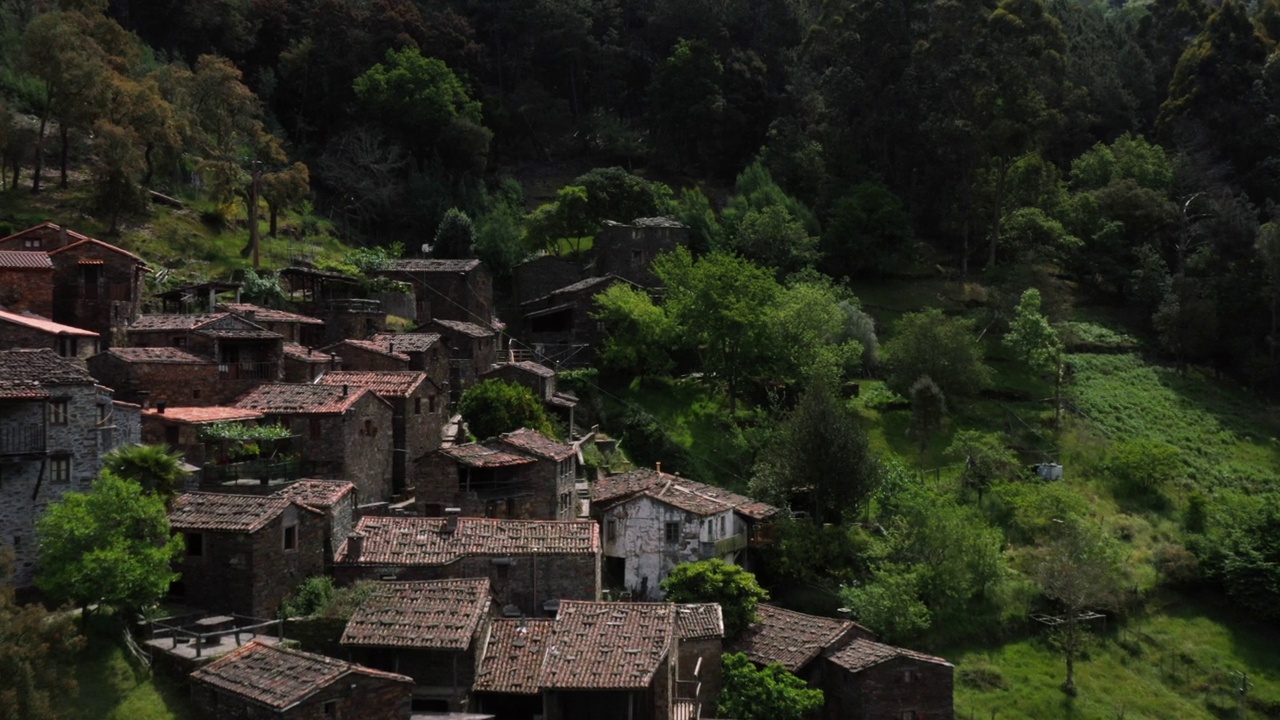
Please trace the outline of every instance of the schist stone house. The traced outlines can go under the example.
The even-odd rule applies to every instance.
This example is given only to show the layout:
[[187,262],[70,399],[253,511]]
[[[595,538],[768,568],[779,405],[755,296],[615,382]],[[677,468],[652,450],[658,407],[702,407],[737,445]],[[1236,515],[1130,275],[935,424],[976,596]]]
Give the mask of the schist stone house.
[[715,558],[749,567],[748,552],[761,524],[779,512],[776,508],[726,490],[651,469],[644,468],[598,480],[592,487],[591,513],[602,523],[604,533],[605,574],[610,585],[624,587],[639,598],[660,598],[662,593],[659,585],[677,564]]
[[539,617],[554,611],[556,602],[564,599],[595,600],[600,592],[598,527],[590,521],[543,521],[488,519],[451,515],[444,518],[404,517],[363,517],[338,553],[334,566],[334,577],[343,585],[360,580],[425,580],[488,577],[494,595],[507,612]]
[[414,680],[413,710],[459,712],[469,708],[471,689],[489,640],[493,610],[488,580],[482,578],[434,581],[379,583],[371,596],[355,610],[339,641],[358,660],[372,667],[409,676]]
[[221,381],[229,393],[241,393],[261,382],[278,380],[281,376],[281,363],[283,352],[283,339],[281,335],[230,313],[217,313],[209,315],[143,315],[129,327],[127,333],[129,344],[134,347],[176,347],[214,360],[218,365]]
[[417,320],[422,323],[429,319],[438,319],[487,324],[493,317],[493,287],[491,274],[478,259],[398,259],[372,274],[407,283],[413,288],[417,306]]
[[500,718],[531,718],[543,714],[541,670],[555,622],[552,618],[501,618],[493,620],[489,642],[473,687],[475,709],[484,713],[491,713]]
[[48,318],[53,316],[53,262],[46,253],[19,250],[0,250],[0,306],[16,313],[26,312]]
[[341,358],[335,355],[317,350],[294,343],[285,343],[283,347],[282,374],[284,382],[299,383],[309,383],[313,381],[326,371],[343,369]]
[[358,497],[358,491],[353,483],[341,481],[302,479],[277,492],[272,496],[296,502],[321,512],[325,516],[324,547],[326,570],[330,570],[338,547],[348,536],[354,527]]
[[294,343],[309,347],[319,346],[324,343],[324,321],[314,317],[246,303],[236,303],[218,304],[217,311],[228,312],[282,336],[285,343]]
[[162,444],[182,454],[186,462],[197,467],[216,460],[211,453],[202,432],[216,423],[229,422],[255,425],[264,418],[261,412],[239,408],[220,406],[157,406],[141,410],[142,440],[143,444]]
[[49,349],[0,351],[0,546],[12,551],[15,557],[11,580],[16,587],[29,587],[34,577],[36,554],[35,524],[49,504],[69,491],[87,491],[101,469],[101,455],[121,445],[137,443],[141,437],[138,407],[113,401],[111,390],[99,385],[77,362],[61,357]]
[[235,403],[235,407],[262,412],[268,422],[283,424],[290,429],[294,437],[294,449],[301,452],[304,474],[311,477],[342,478],[355,483],[363,502],[377,502],[389,500],[391,496],[393,433],[393,411],[391,405],[371,391],[361,387],[279,383],[266,383],[255,388]]
[[393,410],[392,425],[392,494],[398,496],[405,491],[407,484],[407,467],[412,458],[416,458],[439,447],[446,409],[440,390],[428,377],[425,372],[401,371],[363,372],[349,371],[326,372],[316,382],[321,385],[337,387],[349,386],[365,388],[390,404]]
[[533,346],[536,357],[555,361],[562,366],[573,367],[589,365],[595,358],[595,352],[605,337],[604,322],[592,316],[598,310],[596,296],[615,284],[622,283],[638,287],[635,283],[614,275],[588,278],[555,290],[547,295],[520,303],[520,312],[522,316],[521,339]]
[[0,310],[0,348],[13,349],[50,349],[63,357],[84,359],[98,352],[100,337],[97,333],[61,324],[27,312],[11,312]]
[[412,333],[376,333],[369,340],[397,353],[408,355],[410,359],[409,369],[426,372],[432,380],[438,384],[443,384],[448,380],[450,367],[450,353],[439,333],[410,332]]
[[447,507],[459,508],[463,515],[533,519],[569,520],[578,518],[575,484],[577,469],[577,452],[573,446],[557,442],[536,431],[523,428],[483,442],[444,447],[420,457],[415,464],[414,487],[419,510],[425,516],[440,516]]
[[409,677],[385,672],[324,656],[253,641],[190,674],[192,703],[206,720],[319,720],[329,718],[345,720],[400,720],[409,718],[413,681]]
[[214,493],[187,493],[176,497],[169,513],[171,529],[184,537],[184,553],[176,566],[182,577],[171,589],[171,594],[186,604],[214,612],[231,613],[260,618],[275,617],[282,603],[304,579],[325,571],[324,544],[327,523],[323,512],[288,498]]
[[87,363],[89,371],[101,382],[116,389],[120,398],[125,401],[149,405],[161,403],[172,405],[214,405],[230,402],[247,389],[246,384],[239,382],[223,384],[224,372],[210,356],[198,355],[179,347],[116,347],[88,358]]
[[410,369],[411,358],[407,354],[391,349],[388,345],[367,340],[345,339],[321,348],[321,352],[330,354],[340,359],[343,369],[350,371],[406,371]]
[[439,334],[448,350],[450,369],[449,378],[454,401],[493,365],[498,348],[497,334],[489,328],[475,323],[445,319],[435,319],[416,329],[414,333],[426,333]]
[[595,271],[598,276],[614,275],[644,287],[656,287],[661,283],[651,270],[652,262],[661,254],[689,244],[689,228],[670,217],[640,218],[627,225],[607,220],[595,237],[592,254],[595,259]]
[[120,344],[121,330],[140,315],[144,286],[144,276],[149,270],[142,259],[118,247],[68,230],[52,223],[45,223],[0,240],[0,249],[46,253],[53,265],[53,320],[60,323],[97,332],[106,345]]

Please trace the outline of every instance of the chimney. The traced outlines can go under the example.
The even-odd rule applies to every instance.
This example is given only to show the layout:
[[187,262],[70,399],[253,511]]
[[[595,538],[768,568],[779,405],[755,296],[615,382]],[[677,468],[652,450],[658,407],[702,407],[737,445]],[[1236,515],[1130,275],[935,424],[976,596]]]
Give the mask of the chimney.
[[660,461],[655,463],[655,467],[658,474],[662,473],[661,463]]
[[166,401],[157,401],[155,406],[158,414],[164,414],[166,409],[167,403]]
[[347,537],[347,548],[345,557],[348,562],[359,561],[362,551],[362,546],[364,538],[364,534],[352,533]]
[[347,396],[349,392],[349,385],[345,384],[342,387],[342,393],[343,397]]
[[836,614],[840,619],[847,620],[851,619],[852,612],[850,608],[846,607],[841,607],[836,610]]
[[445,523],[441,531],[442,534],[452,534],[456,532],[461,509],[456,507],[445,508]]

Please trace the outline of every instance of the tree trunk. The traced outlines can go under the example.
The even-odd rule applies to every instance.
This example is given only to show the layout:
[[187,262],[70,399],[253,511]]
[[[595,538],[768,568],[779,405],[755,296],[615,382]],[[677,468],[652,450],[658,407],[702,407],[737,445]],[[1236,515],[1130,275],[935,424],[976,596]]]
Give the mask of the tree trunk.
[[66,122],[60,124],[60,139],[61,143],[60,150],[60,188],[64,189],[68,187],[68,138],[69,132]]
[[1009,164],[1002,158],[998,169],[991,235],[989,247],[989,253],[987,269],[995,268],[997,257],[997,248],[1001,231],[1003,211],[1003,202]]
[[1066,678],[1062,686],[1063,692],[1071,696],[1075,696],[1076,692],[1074,681],[1074,659],[1076,650],[1077,638],[1076,618],[1077,612],[1074,608],[1067,608],[1068,616],[1066,624],[1066,636],[1064,641],[1066,661]]
[[269,236],[273,237],[277,237],[278,225],[278,214],[279,208],[277,204],[275,203],[268,202],[269,216]]
[[12,180],[10,188],[12,190],[16,190],[18,186],[20,178],[20,169],[21,165],[19,156],[16,154],[12,156],[12,165],[11,169],[12,173]]
[[47,126],[47,116],[42,116],[37,137],[35,148],[35,154],[31,193],[39,193],[41,190],[40,185],[43,160],[44,142]]
[[144,153],[145,173],[142,182],[143,188],[149,190],[151,186],[151,182],[154,170],[152,155],[154,143],[149,142],[145,144]]

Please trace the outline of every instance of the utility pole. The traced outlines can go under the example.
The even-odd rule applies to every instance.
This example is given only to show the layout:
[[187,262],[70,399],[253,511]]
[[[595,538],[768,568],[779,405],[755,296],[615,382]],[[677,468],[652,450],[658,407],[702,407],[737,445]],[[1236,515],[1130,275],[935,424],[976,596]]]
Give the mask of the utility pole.
[[1232,674],[1239,677],[1240,682],[1237,691],[1239,698],[1238,716],[1240,720],[1246,720],[1247,716],[1247,695],[1250,684],[1246,672],[1238,671],[1232,671]]

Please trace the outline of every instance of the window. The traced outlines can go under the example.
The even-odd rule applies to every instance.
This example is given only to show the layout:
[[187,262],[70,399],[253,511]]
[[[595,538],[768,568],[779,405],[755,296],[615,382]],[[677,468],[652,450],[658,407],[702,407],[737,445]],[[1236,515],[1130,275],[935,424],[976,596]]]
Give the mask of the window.
[[66,425],[68,422],[68,401],[64,400],[57,400],[49,403],[49,423],[53,425]]
[[24,249],[33,249],[37,250],[42,248],[42,240],[38,239],[24,239],[23,245]]
[[726,532],[726,519],[723,515],[720,519],[720,534],[723,536]]
[[66,484],[70,482],[71,474],[71,461],[70,457],[58,457],[50,459],[50,481],[56,484]]
[[614,542],[617,538],[617,533],[618,521],[615,519],[611,518],[606,520],[606,540],[609,542]]
[[328,701],[323,704],[323,713],[325,718],[339,718],[338,707],[337,701]]
[[197,389],[193,389],[192,394],[193,399],[198,399],[201,397],[201,393],[200,389],[196,388]]
[[165,429],[165,443],[172,448],[176,448],[180,443],[180,428],[175,425],[173,426],[167,426]]
[[297,550],[297,525],[286,525],[283,531],[283,549],[287,551]]
[[667,522],[665,525],[665,543],[677,543],[680,538],[680,523],[676,522]]
[[75,357],[78,352],[76,337],[58,337],[58,354],[63,357]]
[[570,493],[564,492],[559,494],[559,509],[563,511],[569,508],[571,503],[570,498]]
[[320,419],[314,417],[309,420],[309,431],[310,437],[314,439],[321,437],[322,431],[322,424]]
[[22,545],[22,535],[13,535],[13,548],[16,550],[20,549]]
[[174,337],[173,340],[173,347],[186,347],[186,337]]
[[185,554],[189,557],[202,557],[204,554],[203,541],[203,533],[198,533],[190,532],[184,534],[184,538]]

